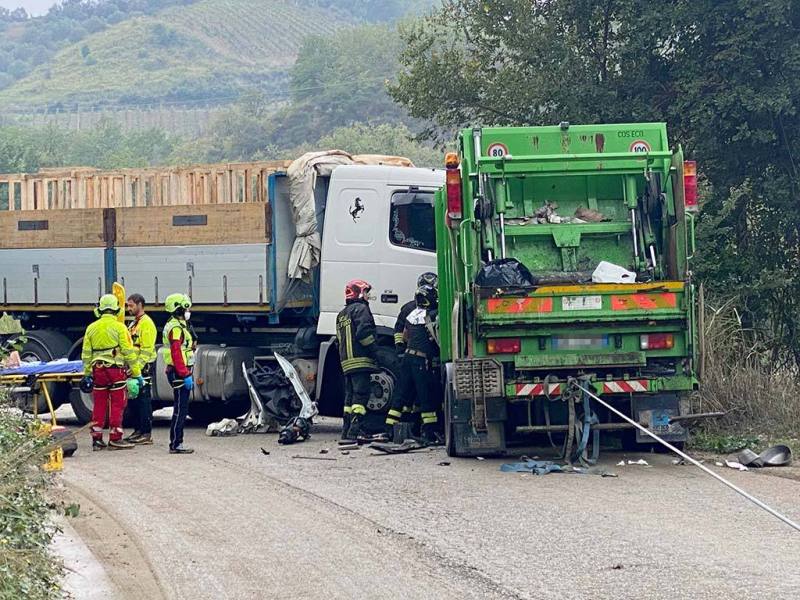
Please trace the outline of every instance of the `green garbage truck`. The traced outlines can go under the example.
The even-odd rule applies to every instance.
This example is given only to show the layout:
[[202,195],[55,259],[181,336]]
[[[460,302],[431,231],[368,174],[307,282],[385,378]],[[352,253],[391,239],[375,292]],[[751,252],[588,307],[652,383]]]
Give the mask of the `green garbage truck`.
[[579,391],[584,388],[675,445],[684,443],[689,412],[689,395],[697,389],[699,363],[698,294],[691,278],[697,190],[695,163],[684,160],[681,147],[671,150],[664,123],[573,125],[565,122],[553,127],[484,127],[460,131],[457,151],[446,156],[446,184],[436,195],[437,256],[440,281],[439,333],[443,367],[445,436],[449,455],[519,454],[551,443],[569,458],[597,452],[598,439],[617,440],[628,448],[654,441]]

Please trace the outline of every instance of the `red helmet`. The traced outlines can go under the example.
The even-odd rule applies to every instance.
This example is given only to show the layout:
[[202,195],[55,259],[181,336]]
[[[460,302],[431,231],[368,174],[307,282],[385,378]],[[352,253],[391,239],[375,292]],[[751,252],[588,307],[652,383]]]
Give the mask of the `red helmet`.
[[368,295],[372,288],[370,284],[362,280],[356,279],[348,282],[345,287],[345,300],[348,302],[360,299],[367,299]]

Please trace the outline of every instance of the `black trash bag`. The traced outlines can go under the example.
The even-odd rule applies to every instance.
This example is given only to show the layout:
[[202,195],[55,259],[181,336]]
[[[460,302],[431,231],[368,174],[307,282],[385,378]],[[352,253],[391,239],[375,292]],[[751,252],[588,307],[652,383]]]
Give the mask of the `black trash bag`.
[[302,409],[302,402],[296,393],[293,386],[280,368],[268,369],[256,364],[253,368],[248,369],[248,374],[262,402],[265,412],[282,426],[294,420],[299,414]]
[[516,259],[512,258],[506,258],[492,261],[484,265],[480,270],[476,278],[476,283],[479,287],[494,288],[534,288],[537,284],[537,280],[531,273],[528,268]]

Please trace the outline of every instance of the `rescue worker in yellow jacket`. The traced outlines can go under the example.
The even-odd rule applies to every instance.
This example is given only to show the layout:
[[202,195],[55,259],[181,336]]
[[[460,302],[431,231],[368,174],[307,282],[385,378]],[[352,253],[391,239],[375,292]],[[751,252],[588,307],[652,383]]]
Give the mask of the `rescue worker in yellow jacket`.
[[157,329],[152,319],[145,311],[145,299],[141,294],[135,293],[128,298],[126,303],[128,313],[133,316],[133,320],[128,327],[136,354],[137,364],[141,371],[145,386],[139,388],[137,380],[129,379],[128,386],[130,410],[135,429],[133,433],[125,439],[133,444],[142,445],[152,445],[152,376],[155,370],[156,354],[155,345],[157,337]]
[[[112,294],[106,294],[101,297],[95,310],[98,319],[87,327],[83,338],[82,357],[85,376],[81,383],[81,390],[91,390],[94,404],[93,408],[91,434],[93,441],[93,449],[131,449],[133,445],[122,440],[123,434],[122,422],[127,396],[126,384],[128,377],[126,367],[130,370],[130,374],[140,385],[144,384],[134,348],[127,327],[117,319],[120,309],[119,300]],[[107,447],[103,440],[103,429],[107,418],[109,426],[109,441]]]
[[165,309],[171,317],[163,329],[162,343],[167,348],[165,353],[166,375],[173,389],[173,414],[171,422],[169,451],[173,454],[192,454],[194,450],[183,445],[184,425],[188,410],[190,394],[194,386],[192,371],[195,353],[196,341],[188,321],[190,317],[191,300],[186,294],[176,293],[168,296],[165,301]]

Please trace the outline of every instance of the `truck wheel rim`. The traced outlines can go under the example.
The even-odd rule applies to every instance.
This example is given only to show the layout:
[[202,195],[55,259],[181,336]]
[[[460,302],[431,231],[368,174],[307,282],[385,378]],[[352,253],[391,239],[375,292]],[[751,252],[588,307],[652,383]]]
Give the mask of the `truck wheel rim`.
[[371,411],[377,412],[385,409],[389,404],[391,400],[394,388],[394,380],[392,375],[388,372],[383,370],[371,375],[371,391],[370,398],[367,403],[367,408]]

